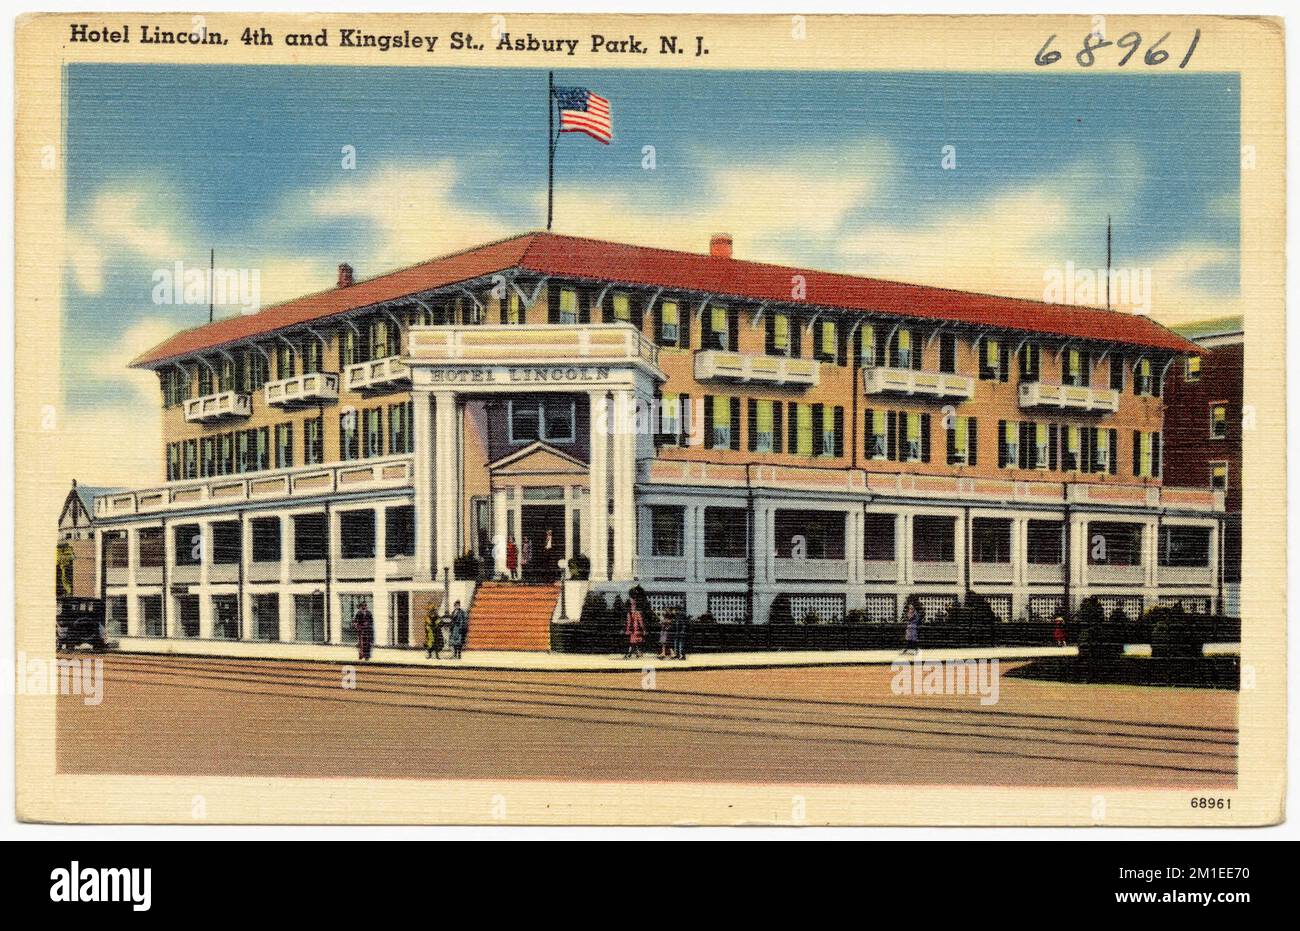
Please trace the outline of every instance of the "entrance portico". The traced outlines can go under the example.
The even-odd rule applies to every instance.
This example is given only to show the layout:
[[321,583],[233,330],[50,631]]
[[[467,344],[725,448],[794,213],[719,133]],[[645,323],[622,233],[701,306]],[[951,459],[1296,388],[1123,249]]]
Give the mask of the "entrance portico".
[[[541,490],[530,493],[530,505],[565,509],[532,515],[544,522],[572,514],[583,485],[587,490],[581,526],[581,549],[590,559],[592,580],[632,580],[636,538],[634,487],[638,459],[653,456],[651,431],[638,428],[637,407],[649,410],[656,384],[666,378],[657,365],[657,349],[627,324],[572,326],[476,326],[411,328],[409,364],[412,384],[415,434],[414,499],[416,522],[415,571],[421,579],[440,579],[469,547],[464,525],[466,458],[465,403],[493,399],[514,403],[532,397],[569,395],[586,408],[586,478],[550,483],[561,490],[560,500],[541,500]],[[507,508],[495,506],[493,519],[496,567],[503,572]],[[550,527],[553,551],[574,555],[572,521]],[[518,506],[522,508],[525,483],[513,482],[520,490]],[[493,505],[501,501],[494,483]]]

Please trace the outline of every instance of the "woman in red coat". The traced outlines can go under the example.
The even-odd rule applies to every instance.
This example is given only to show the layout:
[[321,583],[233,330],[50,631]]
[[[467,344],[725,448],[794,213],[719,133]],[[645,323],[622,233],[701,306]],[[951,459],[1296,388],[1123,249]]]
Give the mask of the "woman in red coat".
[[506,566],[509,577],[513,580],[517,578],[518,560],[518,549],[512,535],[508,539],[506,550]]
[[639,658],[642,654],[641,645],[645,636],[645,627],[643,617],[634,599],[629,599],[625,632],[628,642],[628,648],[626,656],[630,658],[635,654]]

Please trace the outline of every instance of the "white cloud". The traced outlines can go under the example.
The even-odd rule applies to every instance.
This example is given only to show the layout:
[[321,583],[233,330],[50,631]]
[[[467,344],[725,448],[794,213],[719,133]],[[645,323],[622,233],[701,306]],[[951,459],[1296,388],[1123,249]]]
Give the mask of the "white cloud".
[[135,188],[110,187],[101,190],[87,210],[68,225],[66,259],[73,270],[78,289],[87,294],[99,294],[103,291],[105,263],[124,259],[170,265],[185,254],[181,238],[171,227],[176,213],[174,200],[160,190],[147,187]]

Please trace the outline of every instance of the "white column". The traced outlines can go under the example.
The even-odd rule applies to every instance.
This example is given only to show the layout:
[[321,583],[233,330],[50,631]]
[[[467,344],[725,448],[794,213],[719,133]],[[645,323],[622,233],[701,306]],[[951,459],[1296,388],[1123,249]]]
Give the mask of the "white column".
[[389,601],[387,580],[386,533],[386,524],[387,504],[380,503],[375,506],[375,554],[373,576],[372,605],[374,646],[387,646],[391,643],[390,630]]
[[431,395],[428,391],[416,390],[413,394],[413,436],[414,440],[413,499],[415,528],[414,577],[418,580],[429,580],[433,571],[433,490],[434,486],[433,469],[434,446],[432,439]]
[[433,470],[434,524],[434,578],[441,579],[445,568],[449,573],[459,550],[460,505],[459,444],[460,439],[455,394],[450,391],[435,391]]
[[[199,639],[211,639],[213,631],[213,621],[209,586],[211,568],[214,555],[213,549],[214,541],[212,522],[204,521],[199,523],[199,531],[201,537],[198,604],[199,608]],[[179,631],[179,611],[177,621]]]
[[499,489],[492,492],[492,504],[494,572],[498,575],[507,573],[506,561],[507,553],[508,523],[507,525],[508,513],[504,490]]
[[589,536],[588,552],[591,563],[591,578],[593,582],[605,581],[608,577],[607,552],[607,532],[609,524],[607,487],[609,471],[607,443],[607,428],[609,405],[604,389],[589,392],[590,409],[589,522]]
[[613,578],[624,581],[633,579],[633,563],[636,546],[636,516],[634,504],[634,491],[636,476],[636,454],[638,433],[636,426],[634,393],[630,390],[615,392],[616,431],[614,437],[614,452],[612,468],[613,484],[612,496],[613,508],[611,519],[615,534]]
[[283,642],[292,642],[296,637],[295,596],[289,591],[291,566],[294,558],[293,519],[289,516],[276,515],[279,524],[280,542],[280,561],[279,610],[279,639]]
[[242,640],[254,640],[256,631],[256,621],[252,610],[253,598],[248,583],[251,564],[252,544],[252,525],[250,516],[245,515],[240,522],[240,573],[244,583],[237,607],[241,623],[239,632]]

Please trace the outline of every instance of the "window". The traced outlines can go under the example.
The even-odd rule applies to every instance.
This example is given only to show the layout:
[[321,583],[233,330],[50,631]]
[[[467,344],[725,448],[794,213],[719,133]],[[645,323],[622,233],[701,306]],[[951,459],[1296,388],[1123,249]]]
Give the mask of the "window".
[[153,637],[166,637],[162,613],[162,595],[143,595],[138,597],[137,602],[140,628],[144,636]]
[[276,452],[275,463],[275,468],[285,468],[293,466],[293,423],[276,424],[275,431],[275,448]]
[[1094,565],[1127,566],[1137,566],[1142,564],[1141,555],[1143,528],[1141,524],[1113,522],[1090,522],[1088,526],[1088,563]]
[[197,453],[197,440],[191,439],[184,442],[183,446],[184,468],[184,477],[187,479],[193,479],[197,477],[198,456]]
[[779,401],[749,399],[750,417],[749,450],[756,452],[772,453],[781,451],[781,440],[780,417],[782,405]]
[[1072,348],[1067,349],[1062,360],[1062,384],[1077,387],[1085,387],[1089,385],[1090,360],[1087,352]]
[[717,305],[710,305],[707,320],[708,324],[705,334],[705,349],[728,351],[732,349],[731,328],[731,316],[725,306]]
[[1026,382],[1036,382],[1040,380],[1041,350],[1039,344],[1026,342],[1022,347],[1019,354],[1020,380]]
[[234,595],[212,595],[211,599],[212,619],[213,625],[212,636],[216,639],[234,640],[239,638],[240,631],[238,605],[238,597]]
[[323,369],[323,363],[324,347],[321,340],[314,336],[309,335],[303,339],[301,347],[301,355],[304,374],[320,373]]
[[823,457],[838,457],[843,455],[843,407],[818,404],[814,404],[812,408],[813,421],[817,431],[817,455]]
[[1212,490],[1219,491],[1226,491],[1228,482],[1228,462],[1210,462],[1210,486]]
[[523,309],[522,300],[517,292],[511,289],[506,300],[504,318],[503,322],[509,325],[518,325],[523,323],[525,318]]
[[276,517],[256,518],[251,521],[252,551],[252,561],[257,563],[274,562],[279,562],[281,558],[281,532],[280,519]]
[[746,558],[748,551],[748,520],[745,508],[706,507],[704,515],[705,558]]
[[241,529],[239,521],[224,521],[211,524],[212,544],[212,565],[229,565],[236,564],[240,561],[241,551]]
[[576,401],[570,398],[559,398],[551,397],[508,401],[509,442],[513,444],[527,443],[539,440],[554,444],[572,444],[576,437]]
[[292,345],[283,341],[276,343],[275,355],[277,379],[286,379],[296,375],[295,356]]
[[1210,528],[1201,526],[1166,525],[1162,526],[1158,542],[1158,565],[1169,567],[1208,567],[1210,563]]
[[1011,520],[1003,518],[974,518],[971,523],[972,541],[971,557],[973,562],[982,563],[1006,564],[1011,562]]
[[1216,403],[1211,405],[1210,414],[1210,439],[1224,439],[1227,434],[1227,403]]
[[813,410],[811,405],[794,402],[790,402],[789,409],[790,440],[789,445],[789,452],[800,456],[811,457],[813,453]]
[[253,594],[251,598],[253,629],[253,636],[259,641],[279,641],[279,594]]
[[323,417],[318,417],[305,420],[303,424],[303,465],[311,465],[323,463]]
[[199,526],[195,523],[175,526],[173,530],[175,554],[174,555],[175,565],[179,567],[199,565],[202,551],[202,539]]
[[[923,460],[923,435],[922,428],[923,414],[908,412],[900,415],[903,421],[902,440],[900,444],[900,457],[901,461],[918,462]],[[928,421],[928,417],[923,418]]]
[[119,532],[108,532],[107,537],[105,559],[109,569],[126,569],[129,565],[129,549],[126,531]]
[[176,632],[178,636],[186,638],[195,638],[199,636],[200,622],[199,597],[195,595],[176,596]]
[[771,344],[769,348],[769,354],[781,356],[790,356],[792,347],[791,332],[791,321],[788,314],[780,313],[773,313],[770,318],[771,324]]
[[917,562],[955,562],[955,518],[937,515],[915,515],[913,519],[913,559]]
[[324,596],[322,592],[302,595],[294,595],[295,627],[295,640],[299,642],[307,642],[320,643],[326,640],[324,617]]
[[218,453],[217,472],[221,475],[234,474],[234,435],[228,432],[219,436],[217,445]]
[[1064,471],[1081,471],[1081,432],[1079,427],[1075,425],[1067,425],[1064,429],[1065,442],[1063,446],[1063,454],[1061,466]]
[[1133,431],[1133,473],[1135,477],[1156,478],[1160,476],[1161,435],[1157,432],[1147,432]]
[[977,422],[975,418],[966,416],[957,416],[952,418],[952,424],[947,430],[947,462],[951,465],[974,465],[978,464],[977,449]]
[[676,301],[662,301],[660,305],[660,325],[659,340],[660,344],[677,345],[680,339],[680,307]]
[[354,460],[360,458],[360,442],[358,426],[358,413],[354,410],[347,410],[339,414],[339,438],[340,448],[339,459],[344,460]]
[[203,396],[214,394],[214,374],[212,369],[206,361],[200,361],[198,368],[199,372],[199,395]]
[[138,533],[137,541],[138,551],[137,559],[139,568],[155,568],[162,567],[164,563],[164,534],[162,528],[142,528]]
[[613,322],[632,323],[632,311],[630,295],[625,292],[615,292],[611,299],[611,318]]
[[651,556],[658,557],[679,558],[684,555],[684,508],[673,506],[656,506],[650,508],[651,528]]
[[1201,372],[1201,357],[1194,355],[1188,355],[1185,361],[1185,381],[1190,383],[1199,381]]
[[364,455],[368,458],[382,456],[384,452],[383,444],[384,438],[382,422],[382,408],[376,407],[363,411],[365,444],[364,448]]
[[834,320],[822,320],[818,331],[817,350],[814,357],[821,361],[832,362],[837,361],[838,353],[838,343],[837,326]]
[[324,514],[305,514],[293,516],[294,536],[294,558],[296,562],[323,561],[326,557],[328,533]]
[[171,443],[167,445],[167,481],[174,481],[178,480],[182,477],[181,470],[181,451],[179,443]]
[[1134,395],[1139,396],[1152,396],[1156,394],[1154,377],[1152,373],[1151,359],[1141,358],[1134,365]]
[[1099,473],[1116,473],[1118,459],[1117,448],[1118,431],[1113,429],[1097,428],[1089,428],[1088,435],[1091,439],[1092,460],[1091,471]]
[[1027,563],[1035,565],[1061,565],[1064,561],[1064,523],[1059,521],[1029,520],[1027,530]]
[[776,557],[786,559],[804,559],[841,560],[845,558],[845,539],[846,515],[843,511],[789,510],[777,509],[774,516],[774,538]]
[[1110,389],[1119,392],[1123,391],[1125,384],[1125,374],[1126,360],[1124,356],[1119,354],[1112,354],[1110,358],[1110,370],[1109,385]]
[[340,522],[340,540],[341,558],[346,559],[373,559],[375,555],[375,514],[373,509],[342,511],[339,516]]
[[868,561],[895,562],[896,558],[896,546],[895,537],[897,520],[894,514],[869,513],[865,515],[864,528],[864,559]]
[[890,366],[896,368],[920,369],[920,356],[919,347],[914,345],[917,341],[916,335],[912,330],[900,328],[894,335],[890,356]]
[[388,409],[389,433],[389,454],[408,453],[413,452],[414,448],[412,427],[413,411],[413,401],[409,400],[403,403],[390,405]]
[[706,434],[709,448],[714,450],[727,449],[739,449],[739,399],[722,396],[709,396],[706,400]]
[[939,334],[939,369],[941,373],[950,374],[956,374],[956,337],[954,333],[945,332]]
[[1007,348],[998,340],[985,337],[981,341],[980,354],[979,379],[984,380],[993,380],[1008,381],[1008,376],[1005,363]]
[[1031,466],[1036,469],[1045,470],[1051,467],[1051,450],[1050,433],[1048,425],[1043,423],[1030,424],[1032,430],[1033,444],[1032,451],[1034,456]]
[[656,436],[659,443],[665,445],[678,445],[681,437],[681,395],[674,393],[666,393],[657,399],[657,406],[658,428]]
[[865,323],[860,326],[858,347],[860,364],[864,366],[877,364],[877,344],[876,333],[874,325]]
[[874,460],[884,460],[889,458],[888,445],[887,411],[869,408],[866,412],[864,435],[865,440],[864,453],[866,458]]
[[1013,421],[999,421],[999,468],[1019,468],[1019,445],[1018,424]]
[[408,557],[414,555],[415,534],[413,506],[404,505],[387,508],[385,515],[385,558]]
[[578,323],[578,296],[576,290],[569,288],[562,288],[559,292],[559,300],[558,323],[571,325]]

